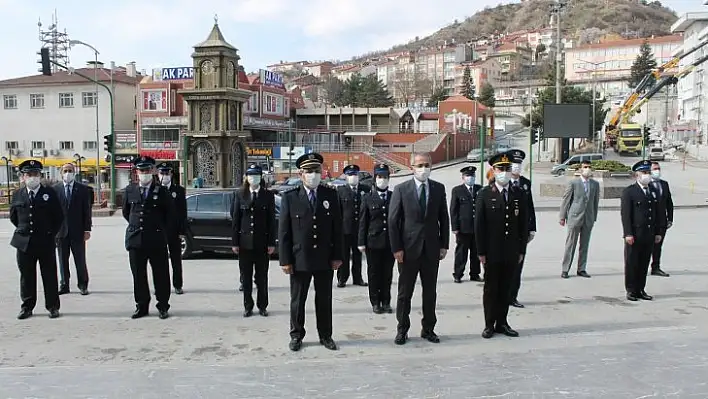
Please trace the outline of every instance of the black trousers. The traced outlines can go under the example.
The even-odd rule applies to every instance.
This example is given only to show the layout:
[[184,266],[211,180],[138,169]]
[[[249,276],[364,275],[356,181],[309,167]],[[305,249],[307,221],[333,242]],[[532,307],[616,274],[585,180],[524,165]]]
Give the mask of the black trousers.
[[[347,283],[351,273],[353,283],[359,283],[363,282],[362,273],[362,255],[358,248],[358,234],[344,234],[344,249],[343,262],[341,266],[337,271],[337,278],[339,283]],[[350,266],[350,260],[351,262],[351,269]]]
[[44,290],[45,308],[48,310],[60,310],[60,301],[58,293],[57,268],[56,256],[50,242],[46,247],[30,245],[27,252],[16,250],[16,258],[20,274],[20,295],[22,302],[21,309],[31,311],[35,308],[37,300],[37,265],[39,262],[39,268],[41,275]]
[[479,276],[481,272],[480,267],[480,263],[477,254],[475,238],[474,234],[460,233],[456,235],[456,244],[454,262],[454,268],[453,277],[458,278],[463,278],[465,267],[469,256],[470,264],[470,276]]
[[428,255],[423,251],[420,257],[416,259],[407,258],[404,252],[404,262],[398,265],[399,276],[398,283],[398,291],[396,311],[396,316],[398,323],[397,332],[405,334],[410,328],[410,322],[411,302],[417,278],[420,275],[422,290],[422,307],[423,317],[421,322],[423,331],[429,332],[433,331],[437,321],[435,312],[437,296],[437,282],[439,267],[439,258],[437,253],[435,257]]
[[133,277],[134,293],[134,297],[137,307],[141,309],[147,310],[150,303],[150,291],[148,279],[147,265],[149,261],[152,271],[153,281],[158,310],[166,311],[170,308],[169,301],[171,293],[170,284],[170,273],[168,259],[167,249],[164,247],[160,248],[134,249],[129,250],[129,259]]
[[290,293],[291,297],[290,306],[290,336],[294,339],[303,339],[306,333],[305,328],[305,306],[311,281],[314,281],[316,322],[319,338],[322,339],[331,338],[332,334],[332,289],[333,271],[330,270],[312,272],[294,271],[290,276]]
[[268,282],[269,256],[266,249],[258,250],[249,250],[241,249],[239,252],[239,268],[243,286],[244,306],[245,311],[254,309],[254,302],[252,296],[254,277],[257,290],[257,295],[256,304],[259,310],[263,310],[267,309],[268,303]]
[[494,328],[494,326],[503,326],[508,325],[507,319],[510,302],[510,287],[514,272],[517,270],[518,256],[515,262],[510,256],[509,260],[489,262],[485,266],[484,284],[483,293],[483,303],[485,322],[485,327],[490,328]]
[[394,262],[395,262],[393,255],[390,249],[366,249],[367,263],[367,268],[369,295],[370,301],[372,306],[390,306],[391,300],[391,288]]
[[84,289],[88,288],[89,278],[86,261],[86,242],[83,238],[83,236],[74,238],[68,237],[59,239],[57,244],[59,257],[60,283],[60,288],[70,288],[70,275],[69,256],[73,255],[74,262],[76,269],[77,285],[79,289]]
[[666,236],[665,234],[659,243],[653,244],[653,247],[651,259],[651,267],[652,271],[660,270],[661,264],[661,258],[663,246]]
[[635,241],[633,245],[624,244],[624,258],[625,284],[626,292],[637,294],[644,290],[646,286],[647,274],[650,260],[654,246],[653,236],[645,238],[635,237]]
[[517,299],[521,284],[523,268],[526,259],[525,255],[521,263],[517,264],[513,272],[511,277],[510,290],[510,303],[516,301]]
[[168,244],[169,256],[170,262],[172,266],[172,283],[174,288],[179,289],[183,288],[183,271],[181,253],[181,243],[179,235],[168,235]]

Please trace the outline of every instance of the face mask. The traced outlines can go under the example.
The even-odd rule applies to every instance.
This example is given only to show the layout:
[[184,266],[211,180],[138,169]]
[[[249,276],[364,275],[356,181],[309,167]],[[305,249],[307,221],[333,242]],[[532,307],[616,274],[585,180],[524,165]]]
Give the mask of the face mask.
[[464,176],[464,180],[465,184],[469,186],[473,186],[475,182],[475,176]]
[[161,183],[163,186],[167,186],[170,185],[171,181],[171,176],[169,175],[161,175],[160,177]]
[[424,182],[427,180],[431,172],[431,168],[427,167],[420,167],[418,168],[414,168],[414,174],[417,180]]
[[377,178],[376,181],[376,187],[381,190],[384,190],[388,188],[389,180],[390,179],[384,178]]
[[649,174],[641,174],[639,177],[639,183],[645,186],[649,184],[652,180],[652,176]]
[[520,175],[521,171],[521,164],[513,163],[511,166],[511,173],[515,175]]
[[37,176],[33,176],[25,178],[25,183],[27,187],[31,190],[33,190],[37,189],[40,185],[40,178]]
[[139,174],[138,176],[140,184],[143,186],[146,186],[150,184],[153,180],[153,175],[151,174]]
[[68,184],[74,181],[75,175],[73,172],[65,172],[63,175],[63,181]]
[[355,175],[350,175],[352,176],[347,176],[347,180],[349,185],[353,186],[357,185],[359,181],[359,177]]
[[247,181],[251,187],[255,187],[260,185],[261,180],[261,176],[259,175],[249,175],[247,176],[246,177]]
[[500,185],[505,186],[509,183],[510,175],[510,173],[505,171],[495,171],[495,179]]
[[658,180],[661,178],[661,171],[659,170],[652,170],[651,173],[652,178]]
[[314,173],[303,173],[303,179],[304,183],[308,188],[312,189],[316,188],[319,184],[321,179],[321,174],[316,172],[312,172]]
[[592,174],[592,170],[588,168],[582,168],[581,171],[581,175],[586,178],[591,176]]

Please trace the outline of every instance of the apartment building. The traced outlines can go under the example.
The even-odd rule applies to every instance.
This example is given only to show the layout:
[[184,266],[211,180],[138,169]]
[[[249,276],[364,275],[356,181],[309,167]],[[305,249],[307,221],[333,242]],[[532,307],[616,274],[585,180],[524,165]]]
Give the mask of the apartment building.
[[479,60],[471,62],[464,62],[455,66],[455,94],[461,95],[464,89],[465,82],[464,79],[464,70],[469,67],[471,80],[477,94],[479,94],[482,87],[488,83],[494,86],[496,82],[500,81],[502,77],[502,65],[497,58],[491,58],[484,60]]
[[267,66],[266,68],[268,71],[280,73],[286,73],[294,71],[303,69],[303,68],[310,63],[307,61],[303,61],[287,62],[281,61],[280,63]]
[[494,47],[492,54],[487,54],[487,59],[494,59],[501,65],[501,78],[505,80],[513,80],[519,77],[520,72],[524,65],[529,65],[533,59],[534,51],[527,43],[521,44],[511,42],[507,42]]

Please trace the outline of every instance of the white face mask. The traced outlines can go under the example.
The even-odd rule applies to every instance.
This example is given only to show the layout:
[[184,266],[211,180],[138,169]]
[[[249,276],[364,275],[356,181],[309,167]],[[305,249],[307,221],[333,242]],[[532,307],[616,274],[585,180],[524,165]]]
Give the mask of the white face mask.
[[473,186],[476,180],[475,176],[473,175],[471,176],[464,176],[464,180],[465,184],[469,186]]
[[319,185],[321,178],[321,174],[318,172],[310,172],[308,173],[303,173],[302,175],[303,181],[306,186],[311,189],[315,189]]
[[510,178],[510,172],[502,171],[495,171],[495,178],[496,182],[500,184],[502,186],[504,186],[508,185]]
[[169,175],[161,175],[160,178],[161,183],[163,186],[167,186],[170,185],[171,181],[171,176]]
[[75,177],[75,174],[72,172],[65,172],[63,175],[63,181],[68,184],[74,181]]
[[376,178],[376,187],[381,190],[384,190],[388,188],[389,183],[389,179],[385,178]]
[[591,176],[592,174],[592,169],[588,168],[581,168],[581,172],[580,172],[582,176],[587,178]]
[[641,174],[638,179],[641,185],[646,186],[652,181],[652,177],[651,174]]
[[40,178],[37,176],[30,176],[25,178],[25,183],[27,187],[31,190],[33,190],[37,189],[40,185]]
[[661,171],[659,170],[652,170],[651,173],[652,178],[656,180],[659,180],[661,177]]
[[145,174],[138,174],[138,178],[140,183],[140,185],[145,186],[149,185],[153,180],[153,175],[149,173]]
[[250,188],[258,187],[260,184],[261,180],[261,176],[259,175],[247,175],[246,177],[248,184],[252,187]]
[[414,168],[414,175],[416,179],[422,182],[425,182],[428,178],[431,172],[431,168],[429,167],[416,167],[418,168]]
[[347,178],[348,185],[355,186],[357,185],[359,181],[359,177],[356,175],[348,175]]
[[513,163],[512,162],[511,169],[511,173],[514,175],[519,175],[521,174],[522,166],[521,164]]

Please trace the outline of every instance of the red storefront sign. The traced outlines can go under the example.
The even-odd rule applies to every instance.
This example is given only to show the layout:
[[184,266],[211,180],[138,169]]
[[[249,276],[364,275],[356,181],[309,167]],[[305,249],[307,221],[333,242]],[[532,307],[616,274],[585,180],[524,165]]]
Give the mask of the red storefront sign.
[[156,160],[177,160],[177,155],[176,151],[172,150],[141,150],[140,153],[141,156],[148,156],[153,158]]

